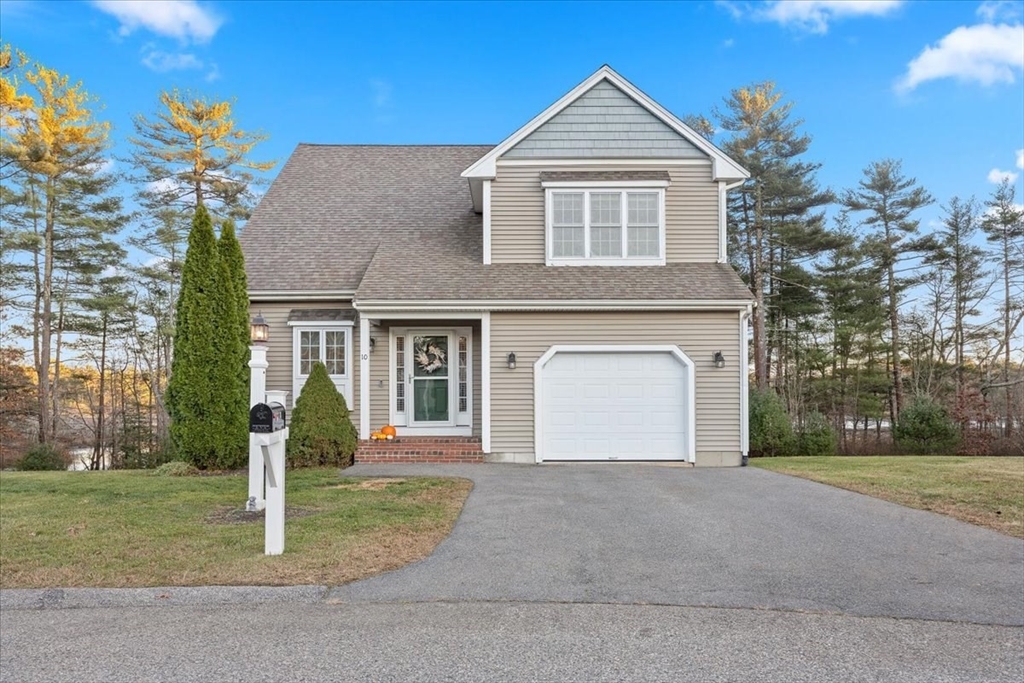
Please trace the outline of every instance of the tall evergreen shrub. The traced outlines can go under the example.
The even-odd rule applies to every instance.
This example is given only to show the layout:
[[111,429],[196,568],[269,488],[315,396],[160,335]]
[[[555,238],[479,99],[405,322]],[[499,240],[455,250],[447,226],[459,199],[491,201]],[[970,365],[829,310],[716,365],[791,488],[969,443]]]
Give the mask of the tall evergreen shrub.
[[350,419],[350,412],[343,396],[338,392],[323,363],[316,362],[298,398],[290,420],[287,448],[288,462],[291,467],[306,467],[330,465],[345,467],[351,465],[358,442],[356,430]]
[[221,309],[217,319],[221,366],[219,370],[226,427],[218,459],[218,466],[227,469],[242,467],[247,460],[249,391],[250,371],[248,367],[249,323],[249,310],[244,259],[240,245],[236,237],[234,222],[228,219],[222,224],[220,238],[217,244],[221,274]]
[[223,436],[226,430],[222,388],[219,384],[222,375],[219,371],[221,347],[218,341],[218,314],[223,307],[220,280],[222,276],[212,222],[206,210],[201,204],[194,213],[182,275],[181,287],[176,308],[176,324],[172,369],[167,391],[167,402],[171,420],[170,432],[177,456],[202,469],[217,467],[223,448]]

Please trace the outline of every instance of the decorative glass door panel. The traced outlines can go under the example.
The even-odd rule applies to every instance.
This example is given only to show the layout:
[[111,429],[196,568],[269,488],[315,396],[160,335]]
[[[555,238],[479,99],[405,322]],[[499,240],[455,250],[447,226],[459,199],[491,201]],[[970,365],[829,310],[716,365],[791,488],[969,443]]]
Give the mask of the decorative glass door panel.
[[409,376],[412,387],[412,424],[441,423],[451,423],[451,403],[449,359],[450,335],[442,335],[413,335],[410,350],[411,362],[406,365],[412,370]]

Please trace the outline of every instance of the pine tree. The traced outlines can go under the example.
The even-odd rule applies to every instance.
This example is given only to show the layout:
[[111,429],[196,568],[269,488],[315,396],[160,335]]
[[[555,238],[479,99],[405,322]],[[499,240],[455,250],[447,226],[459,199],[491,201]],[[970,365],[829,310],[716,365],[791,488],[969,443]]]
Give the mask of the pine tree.
[[219,262],[216,240],[208,212],[201,204],[195,212],[189,237],[176,313],[177,321],[172,369],[167,392],[167,399],[171,420],[171,436],[178,456],[203,469],[216,467],[223,452],[224,435],[226,431],[223,387],[217,386],[222,375],[217,369],[221,367],[218,316],[224,308],[221,282],[222,272]]
[[1005,390],[1003,424],[1004,437],[1009,438],[1013,431],[1012,387],[1023,382],[1024,378],[1014,381],[1010,381],[1011,343],[1016,329],[1024,318],[1024,240],[1024,212],[1015,201],[1015,187],[1005,179],[986,203],[988,210],[982,224],[982,229],[990,244],[994,245],[991,259],[998,264],[1003,287],[1001,307],[1003,327],[1000,343],[1003,357],[1000,387]]
[[899,161],[887,159],[869,165],[864,171],[864,179],[860,181],[858,189],[845,191],[842,200],[844,206],[851,211],[868,213],[861,224],[874,231],[863,241],[866,252],[876,267],[884,285],[888,320],[890,329],[889,350],[893,396],[890,402],[890,424],[896,424],[903,405],[904,390],[902,377],[899,314],[903,293],[919,281],[912,266],[909,274],[903,274],[905,262],[920,256],[931,244],[930,240],[917,238],[919,221],[912,216],[915,212],[933,201],[931,195],[912,178],[904,177]]
[[237,238],[233,221],[227,220],[222,224],[220,238],[217,245],[221,278],[222,314],[218,319],[219,326],[218,337],[222,366],[220,371],[226,422],[226,429],[219,465],[226,469],[241,467],[247,458],[248,398],[249,369],[247,365],[249,333],[248,298],[243,254]]

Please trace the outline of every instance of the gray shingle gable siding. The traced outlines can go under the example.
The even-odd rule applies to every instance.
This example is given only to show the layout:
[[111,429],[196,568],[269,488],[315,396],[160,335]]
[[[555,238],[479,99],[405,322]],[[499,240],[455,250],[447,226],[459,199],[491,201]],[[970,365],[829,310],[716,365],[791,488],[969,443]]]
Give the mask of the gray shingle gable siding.
[[707,158],[707,155],[609,82],[601,81],[503,155],[507,158]]

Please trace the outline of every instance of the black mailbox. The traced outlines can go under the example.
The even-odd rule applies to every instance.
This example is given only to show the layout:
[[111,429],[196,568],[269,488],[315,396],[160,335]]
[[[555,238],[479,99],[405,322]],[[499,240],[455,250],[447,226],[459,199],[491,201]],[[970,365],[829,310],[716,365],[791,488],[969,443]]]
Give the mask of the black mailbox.
[[285,429],[285,409],[283,405],[275,402],[276,403],[258,403],[251,408],[249,416],[249,431],[252,433],[271,433]]

